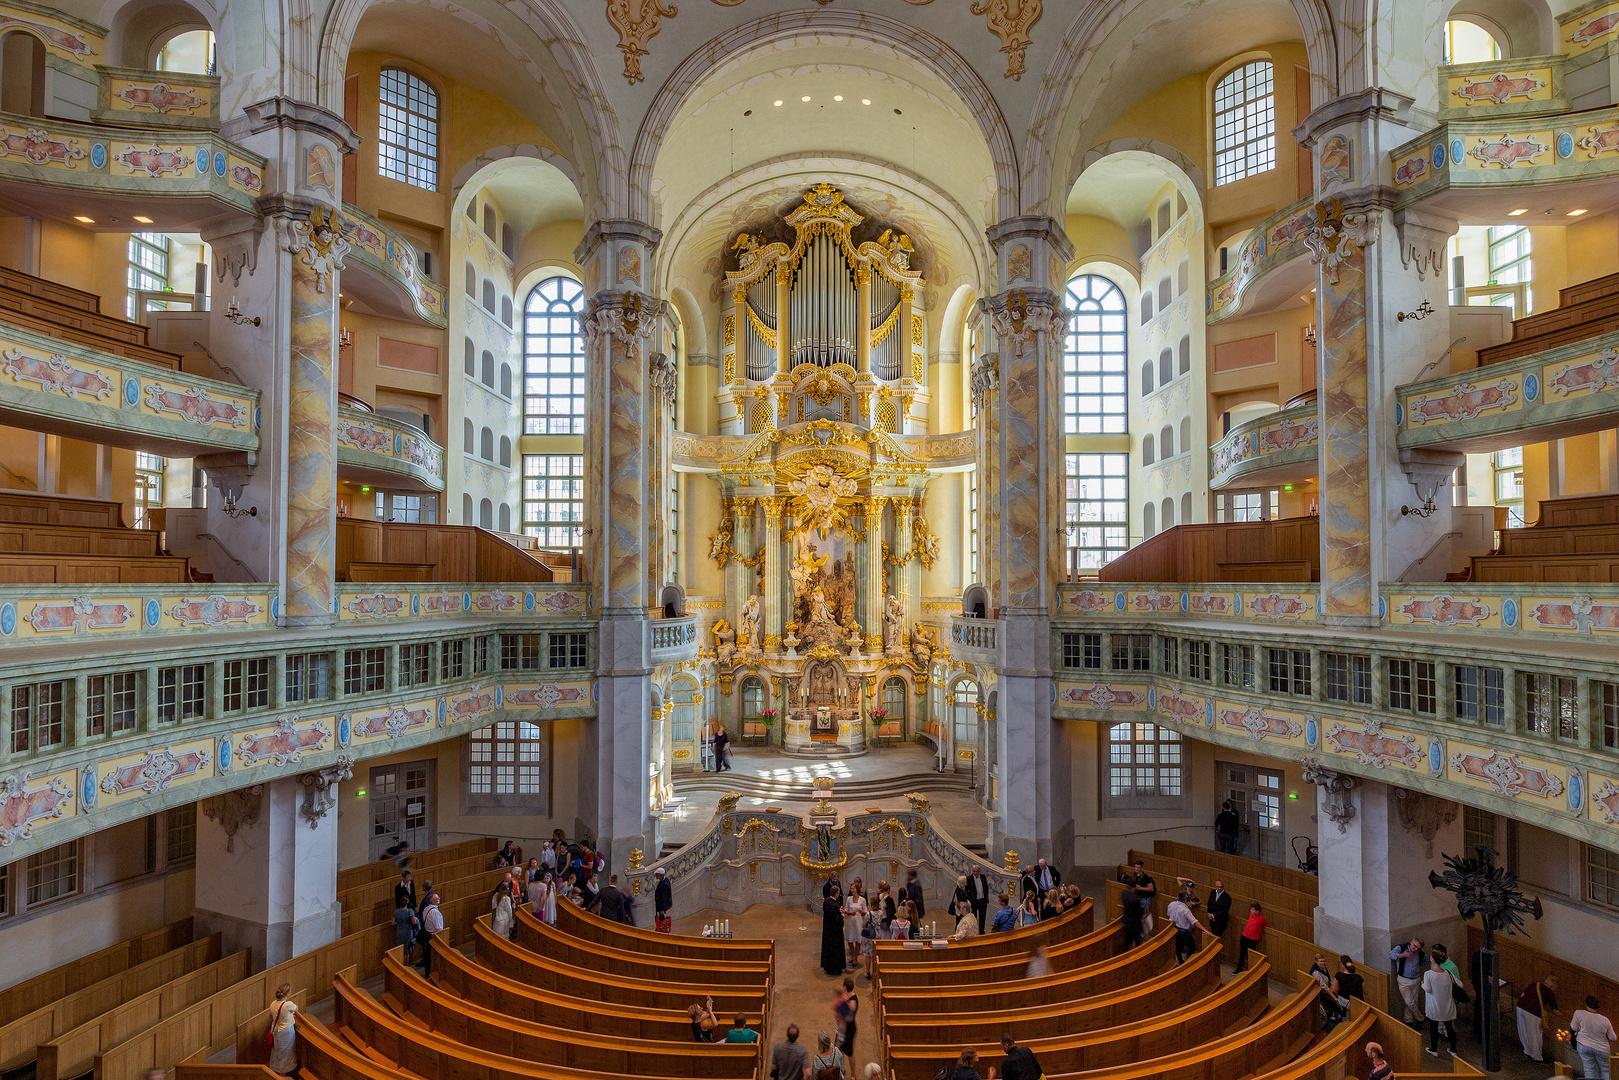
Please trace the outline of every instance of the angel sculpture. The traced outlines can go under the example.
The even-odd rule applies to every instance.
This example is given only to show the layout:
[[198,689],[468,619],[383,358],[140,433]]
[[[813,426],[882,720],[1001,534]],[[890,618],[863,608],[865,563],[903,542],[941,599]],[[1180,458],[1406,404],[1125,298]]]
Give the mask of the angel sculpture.
[[760,649],[760,632],[762,621],[761,607],[758,594],[750,596],[742,607],[740,619],[739,648],[756,651]]
[[903,630],[904,609],[899,599],[890,594],[886,599],[883,620],[883,637],[886,654],[893,656],[903,656],[905,649]]
[[732,526],[729,517],[723,520],[717,533],[709,536],[711,545],[710,556],[722,570],[726,567],[734,554],[731,544],[732,534]]
[[753,269],[761,256],[760,243],[761,237],[757,238],[746,232],[741,232],[737,237],[732,246],[731,250],[738,253],[738,261],[741,271],[745,273]]
[[918,622],[914,625],[911,640],[911,650],[914,661],[919,668],[926,669],[930,664],[937,645],[937,634],[933,627]]

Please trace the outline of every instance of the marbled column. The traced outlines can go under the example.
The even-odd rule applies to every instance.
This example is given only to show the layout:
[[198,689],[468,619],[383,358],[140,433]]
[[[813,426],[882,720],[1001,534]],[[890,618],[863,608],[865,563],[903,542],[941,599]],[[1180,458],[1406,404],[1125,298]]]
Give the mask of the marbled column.
[[918,506],[909,496],[903,496],[894,500],[894,538],[891,546],[895,558],[908,560],[893,568],[888,592],[893,595],[909,601],[907,605],[908,611],[916,610],[918,587],[917,563],[909,558],[914,544],[914,519]]
[[762,611],[763,627],[761,632],[762,642],[767,651],[772,648],[772,639],[779,645],[786,619],[791,616],[783,614],[783,582],[786,576],[782,567],[782,533],[786,499],[780,495],[761,499],[764,509],[764,546]]
[[[195,915],[198,937],[221,931],[226,954],[245,948],[252,949],[251,967],[257,971],[338,939],[341,927],[341,907],[336,896],[338,812],[334,803],[315,821],[302,812],[307,790],[299,777],[286,777],[203,801],[197,816]],[[330,798],[337,798],[338,784],[329,787]]]
[[286,495],[285,620],[290,627],[317,627],[335,623],[336,462],[333,433],[337,396],[335,310],[339,284],[329,253],[334,244],[347,245],[342,239],[321,241],[321,228],[293,219],[286,228],[293,230],[291,268],[290,366]]

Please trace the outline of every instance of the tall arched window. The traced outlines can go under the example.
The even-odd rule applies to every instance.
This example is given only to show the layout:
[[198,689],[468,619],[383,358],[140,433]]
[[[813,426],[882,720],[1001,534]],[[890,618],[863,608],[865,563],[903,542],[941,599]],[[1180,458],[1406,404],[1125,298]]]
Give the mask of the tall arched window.
[[560,276],[544,280],[534,287],[525,302],[524,345],[525,434],[582,434],[584,417],[585,359],[578,318],[582,305],[583,288],[575,279]]
[[493,528],[493,502],[488,498],[482,498],[479,507],[479,527],[488,530]]
[[1149,501],[1143,505],[1143,539],[1149,538],[1157,532],[1156,523],[1156,505]]
[[1165,275],[1158,284],[1158,306],[1160,311],[1165,310],[1171,305],[1173,299],[1172,292],[1172,285],[1169,276]]
[[1181,501],[1181,510],[1180,519],[1182,524],[1187,524],[1191,523],[1192,515],[1192,494],[1189,492],[1183,494]]
[[951,705],[953,740],[956,748],[955,761],[959,763],[963,760],[975,761],[978,736],[978,719],[977,706],[979,691],[977,683],[969,679],[961,679],[954,685],[951,696]]
[[494,357],[491,351],[486,350],[482,353],[481,364],[481,382],[486,386],[493,387],[495,375]]
[[494,461],[494,437],[492,429],[488,427],[483,427],[480,433],[479,446],[479,456],[488,461]]
[[1127,432],[1127,346],[1126,303],[1119,287],[1099,275],[1079,275],[1070,280],[1066,296],[1071,315],[1065,340],[1063,385],[1066,432],[1081,434],[1121,434]]
[[496,236],[496,212],[493,205],[486,203],[483,208],[483,230],[486,236],[493,240]]
[[496,292],[494,284],[492,280],[484,279],[482,289],[482,306],[493,315],[496,309]]
[[892,677],[884,682],[881,697],[881,706],[887,712],[889,721],[898,723],[900,732],[905,731],[905,723],[907,716],[907,699],[906,684],[902,678]]
[[502,503],[499,508],[498,515],[498,529],[500,532],[507,533],[511,532],[511,509],[510,505],[506,503]]
[[438,101],[436,91],[418,76],[397,68],[386,68],[381,71],[379,102],[378,155],[379,175],[432,191],[437,191]]
[[1186,374],[1190,372],[1191,364],[1191,344],[1189,336],[1183,336],[1178,345],[1178,374]]
[[1273,65],[1268,61],[1255,61],[1233,70],[1219,81],[1214,94],[1215,184],[1219,186],[1276,168],[1275,121]]
[[760,715],[765,706],[765,692],[762,680],[751,676],[743,681],[740,701],[739,730],[745,733],[749,724],[757,725],[762,723]]
[[502,435],[499,442],[499,464],[503,467],[509,468],[512,463],[512,443],[509,436]]
[[1160,385],[1166,385],[1175,378],[1173,351],[1165,347],[1159,355],[1159,372],[1158,379]]
[[1141,367],[1141,393],[1143,397],[1154,392],[1154,370],[1152,360],[1144,361]]
[[465,351],[464,369],[467,376],[476,377],[476,350],[473,340],[469,337],[464,339]]

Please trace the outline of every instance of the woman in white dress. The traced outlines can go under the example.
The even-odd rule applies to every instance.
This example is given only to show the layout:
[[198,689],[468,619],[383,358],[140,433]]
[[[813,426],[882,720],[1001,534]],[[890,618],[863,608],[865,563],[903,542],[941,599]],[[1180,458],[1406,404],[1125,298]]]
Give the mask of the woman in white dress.
[[858,967],[864,940],[861,931],[870,907],[864,893],[862,880],[857,877],[851,883],[849,894],[845,901],[843,910],[845,918],[844,937],[849,958],[848,962],[850,967]]
[[544,878],[546,889],[542,918],[549,925],[555,925],[557,920],[557,903],[558,885],[552,874],[545,874]]
[[295,1028],[298,1006],[290,1000],[292,985],[284,983],[277,988],[269,1026],[270,1044],[269,1069],[281,1075],[290,1075],[297,1072],[299,1067],[295,1054],[296,1039]]
[[513,920],[513,907],[509,880],[501,883],[496,889],[491,899],[492,922],[491,926],[495,933],[505,938],[510,938]]

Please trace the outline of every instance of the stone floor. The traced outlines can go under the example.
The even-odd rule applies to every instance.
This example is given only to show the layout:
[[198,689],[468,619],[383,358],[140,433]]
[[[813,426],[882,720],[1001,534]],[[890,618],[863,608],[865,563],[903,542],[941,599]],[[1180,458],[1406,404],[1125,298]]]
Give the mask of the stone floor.
[[[936,773],[937,756],[925,746],[912,743],[873,749],[863,756],[820,760],[786,756],[768,747],[734,747],[731,752],[732,773],[692,773],[676,776],[675,787],[685,804],[661,822],[660,832],[665,845],[682,845],[698,837],[712,817],[720,795],[733,786],[746,789],[740,807],[780,806],[787,810],[807,809],[812,799],[807,788],[816,776],[829,775],[835,780],[833,804],[844,814],[864,812],[869,806],[891,811],[910,808],[903,794],[920,789],[930,797],[933,821],[958,842],[969,847],[981,847],[987,841],[988,821],[968,773]],[[859,793],[846,800],[838,797],[838,787],[854,787]]]

